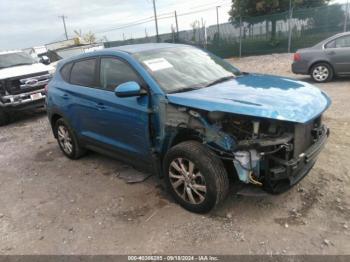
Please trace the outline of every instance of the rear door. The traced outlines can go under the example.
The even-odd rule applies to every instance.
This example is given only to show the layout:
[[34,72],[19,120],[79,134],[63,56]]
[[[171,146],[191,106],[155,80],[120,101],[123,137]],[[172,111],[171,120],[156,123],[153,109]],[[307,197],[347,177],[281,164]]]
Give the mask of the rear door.
[[343,36],[331,41],[325,45],[325,51],[326,55],[333,66],[336,73],[341,75],[350,74],[350,35],[346,35],[348,36]]
[[96,89],[98,85],[97,79],[98,71],[98,65],[97,64],[98,60],[95,56],[91,58],[88,58],[74,62],[71,70],[70,79],[70,86],[64,95],[64,99],[68,100],[70,105],[68,117],[71,119],[71,123],[79,136],[88,136],[95,140],[97,134],[94,133],[95,124],[97,120],[96,107],[97,106],[93,99],[96,95]]

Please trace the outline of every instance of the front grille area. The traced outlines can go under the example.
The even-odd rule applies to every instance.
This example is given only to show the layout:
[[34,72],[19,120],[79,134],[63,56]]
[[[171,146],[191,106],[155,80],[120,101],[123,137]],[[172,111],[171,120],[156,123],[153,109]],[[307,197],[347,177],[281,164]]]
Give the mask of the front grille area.
[[315,141],[316,137],[315,138],[314,130],[320,127],[321,125],[321,120],[322,119],[318,118],[306,124],[298,124],[295,126],[294,135],[294,152],[293,157],[296,158],[301,154],[305,152]]
[[46,84],[48,83],[51,78],[51,76],[47,71],[45,72],[38,73],[12,78],[5,80],[5,88],[9,94],[14,95],[18,94],[25,93],[41,89],[43,89]]

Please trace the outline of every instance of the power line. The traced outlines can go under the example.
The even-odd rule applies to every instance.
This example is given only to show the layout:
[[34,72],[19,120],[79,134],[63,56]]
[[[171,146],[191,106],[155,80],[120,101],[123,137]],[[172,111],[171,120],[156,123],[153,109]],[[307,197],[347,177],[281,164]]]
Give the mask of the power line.
[[109,29],[102,30],[100,31],[96,31],[96,33],[103,33],[112,31],[129,27],[146,23],[148,23],[154,20],[153,16],[148,18],[144,18],[139,20],[136,20],[132,22],[125,24],[120,25],[120,26]]
[[[104,33],[113,31],[127,28],[151,22],[154,20],[154,16],[150,16],[152,17],[145,18],[138,20],[133,21],[129,23],[123,24],[117,27],[112,28],[94,32],[97,33]],[[192,11],[183,13],[177,13],[177,17],[185,16],[197,13],[205,12],[206,11],[211,10],[217,6],[209,6],[211,7],[204,8],[197,10]],[[158,14],[157,16],[157,21],[174,17],[174,13],[172,12],[167,13]],[[201,5],[193,8],[196,9],[199,7],[207,6],[205,5]],[[225,5],[229,4],[227,3],[228,4],[223,4]]]
[[[232,2],[230,0],[226,0],[230,2],[225,3],[224,4],[225,0],[218,0],[213,2],[205,4],[192,6],[186,6],[185,10],[186,9],[190,9],[192,10],[198,8],[207,7],[209,6],[214,7],[218,5],[223,5],[230,4],[231,6]],[[167,6],[167,9],[172,9],[172,8],[177,10],[178,11],[185,8],[179,8],[179,5],[176,4],[176,5]],[[190,3],[202,3],[202,1],[197,1],[199,2],[194,1],[190,1]],[[173,8],[176,6],[178,8]]]
[[213,6],[208,8],[197,10],[198,11],[194,11],[183,13],[177,15],[179,16],[186,16],[191,14],[204,12],[210,10],[212,10],[218,6]]

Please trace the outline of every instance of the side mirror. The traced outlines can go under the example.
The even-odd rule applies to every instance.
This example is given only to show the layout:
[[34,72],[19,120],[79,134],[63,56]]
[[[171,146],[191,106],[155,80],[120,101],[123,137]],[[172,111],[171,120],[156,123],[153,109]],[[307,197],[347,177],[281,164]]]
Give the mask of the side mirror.
[[119,97],[129,97],[140,96],[141,94],[141,88],[139,84],[133,81],[129,81],[131,82],[128,82],[121,84],[115,88],[115,95]]
[[44,55],[44,57],[43,55],[40,59],[40,62],[46,65],[49,65],[51,62],[49,57]]

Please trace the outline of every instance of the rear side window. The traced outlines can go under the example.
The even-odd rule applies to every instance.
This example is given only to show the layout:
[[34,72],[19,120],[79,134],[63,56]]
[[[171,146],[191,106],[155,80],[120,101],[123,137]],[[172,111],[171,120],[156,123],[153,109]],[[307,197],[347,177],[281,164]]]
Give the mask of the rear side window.
[[96,69],[96,60],[95,58],[93,59],[88,59],[76,62],[73,66],[71,73],[70,80],[71,84],[91,87],[95,86],[96,80],[95,82],[96,77],[95,75]]
[[71,69],[73,64],[71,63],[67,63],[69,64],[64,65],[60,71],[62,77],[66,82],[70,82],[69,81]]
[[141,81],[137,74],[130,66],[130,65],[125,62],[115,58],[101,58],[100,73],[100,84],[101,88],[112,91],[119,85],[126,82],[133,81],[137,82],[142,86]]
[[344,37],[340,37],[326,44],[325,48],[349,48],[350,46],[350,36],[342,36]]
[[335,48],[336,47],[336,43],[334,40],[326,44],[326,48]]
[[336,47],[339,48],[346,48],[350,47],[350,36],[343,36],[345,37],[341,37],[335,40],[336,42]]

